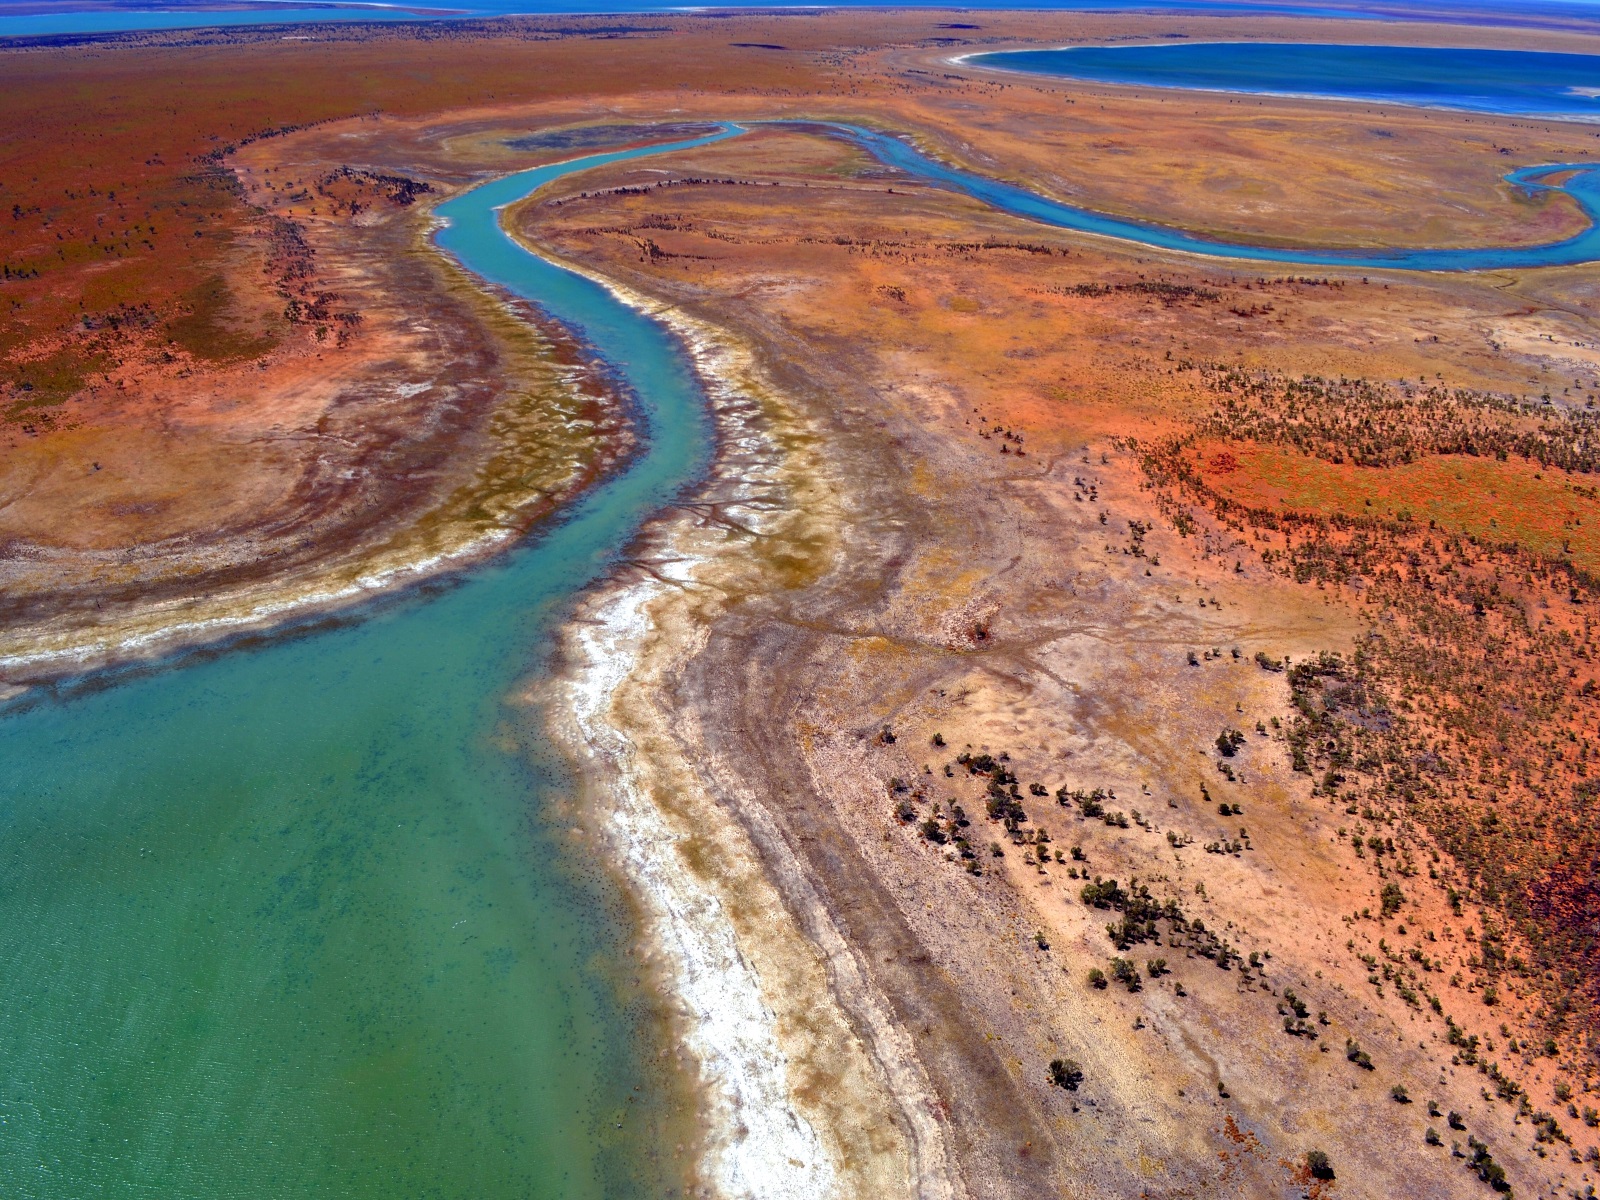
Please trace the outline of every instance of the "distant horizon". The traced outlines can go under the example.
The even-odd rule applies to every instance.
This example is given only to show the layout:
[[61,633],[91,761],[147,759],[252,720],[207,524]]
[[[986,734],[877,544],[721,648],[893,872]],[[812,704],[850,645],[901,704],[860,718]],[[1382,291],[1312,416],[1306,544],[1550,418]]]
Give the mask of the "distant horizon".
[[983,0],[958,3],[951,0],[769,0],[754,4],[687,4],[674,0],[475,0],[471,4],[403,3],[385,0],[99,0],[0,0],[0,39],[66,37],[153,31],[290,24],[475,20],[520,17],[874,8],[966,11],[1145,12],[1390,21],[1419,20],[1442,23],[1482,23],[1539,29],[1600,32],[1600,0],[1533,0],[1515,4],[1502,0],[1324,0],[1312,3],[1278,0]]

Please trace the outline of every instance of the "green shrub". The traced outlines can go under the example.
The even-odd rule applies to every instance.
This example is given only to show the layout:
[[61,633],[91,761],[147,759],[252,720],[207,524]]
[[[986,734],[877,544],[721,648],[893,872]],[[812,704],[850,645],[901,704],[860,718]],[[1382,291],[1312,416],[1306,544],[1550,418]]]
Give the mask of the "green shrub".
[[1469,1161],[1469,1167],[1475,1171],[1484,1182],[1489,1184],[1494,1190],[1507,1194],[1511,1191],[1504,1169],[1495,1161],[1486,1144],[1469,1136],[1468,1145],[1474,1154]]
[[1383,887],[1381,894],[1381,907],[1382,915],[1386,918],[1394,916],[1399,910],[1405,899],[1404,894],[1397,884],[1390,882]]
[[1119,957],[1114,957],[1110,960],[1111,976],[1119,982],[1124,984],[1129,992],[1138,992],[1141,987],[1140,977],[1134,963],[1130,960]]
[[1374,1066],[1368,1054],[1362,1050],[1354,1039],[1347,1039],[1346,1050],[1347,1060],[1356,1064],[1366,1070],[1374,1070]]

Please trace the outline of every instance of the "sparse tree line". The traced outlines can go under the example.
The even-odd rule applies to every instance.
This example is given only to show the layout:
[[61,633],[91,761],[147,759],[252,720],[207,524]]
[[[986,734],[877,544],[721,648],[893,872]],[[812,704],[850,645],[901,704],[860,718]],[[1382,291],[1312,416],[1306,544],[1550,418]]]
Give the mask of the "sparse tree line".
[[[1367,823],[1348,843],[1385,882],[1384,917],[1397,914],[1398,880],[1426,876],[1460,914],[1464,898],[1487,908],[1466,986],[1492,1005],[1513,984],[1537,1023],[1579,1055],[1569,1064],[1591,1079],[1600,1060],[1600,812],[1592,802],[1600,784],[1600,692],[1591,607],[1600,594],[1592,577],[1568,560],[1416,524],[1408,515],[1331,518],[1245,506],[1216,491],[1195,462],[1198,437],[1251,438],[1331,459],[1356,444],[1360,462],[1382,466],[1433,453],[1523,454],[1540,463],[1587,470],[1597,464],[1594,414],[1439,388],[1411,394],[1357,380],[1283,380],[1217,371],[1212,382],[1224,400],[1191,436],[1133,444],[1160,509],[1184,535],[1204,524],[1218,535],[1207,547],[1253,547],[1268,567],[1299,583],[1339,588],[1358,583],[1374,629],[1349,658],[1326,654],[1287,671],[1294,716],[1285,734],[1293,766],[1311,778],[1313,794]],[[1385,965],[1384,980],[1416,997],[1415,968]],[[1286,665],[1262,653],[1256,660],[1267,671]]]

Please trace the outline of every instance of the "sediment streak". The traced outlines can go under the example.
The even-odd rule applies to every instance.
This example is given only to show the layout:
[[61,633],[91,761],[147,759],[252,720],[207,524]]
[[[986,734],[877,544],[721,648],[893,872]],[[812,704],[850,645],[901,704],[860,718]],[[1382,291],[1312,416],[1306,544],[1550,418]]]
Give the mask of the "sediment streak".
[[699,1064],[705,1141],[700,1175],[711,1192],[725,1198],[944,1197],[958,1194],[928,1083],[907,1036],[896,1026],[793,855],[786,853],[758,798],[735,770],[709,771],[692,721],[670,703],[683,667],[706,643],[713,620],[737,597],[759,591],[770,566],[762,550],[826,555],[842,512],[821,480],[815,442],[761,377],[752,355],[720,331],[585,271],[627,304],[665,323],[681,337],[711,400],[720,450],[710,477],[692,501],[675,507],[646,527],[624,576],[593,592],[564,630],[562,671],[549,709],[557,731],[583,766],[618,862],[641,901],[665,982],[678,998],[684,1041]]

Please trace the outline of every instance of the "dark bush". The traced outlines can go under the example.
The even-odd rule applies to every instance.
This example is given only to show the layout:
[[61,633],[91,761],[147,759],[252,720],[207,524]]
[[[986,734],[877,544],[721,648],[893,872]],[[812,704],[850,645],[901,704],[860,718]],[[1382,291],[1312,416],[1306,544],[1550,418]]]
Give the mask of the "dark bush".
[[1132,961],[1119,957],[1114,957],[1110,960],[1111,976],[1119,982],[1124,984],[1130,993],[1140,991],[1142,985],[1137,969]]
[[1049,1078],[1054,1085],[1069,1091],[1076,1091],[1085,1077],[1080,1064],[1074,1059],[1054,1059],[1049,1064]]
[[1386,918],[1394,916],[1399,910],[1405,899],[1403,892],[1397,884],[1390,882],[1383,887],[1381,894],[1381,907],[1382,915]]
[[1495,1161],[1486,1144],[1469,1136],[1468,1145],[1474,1154],[1467,1165],[1497,1192],[1509,1193],[1511,1189],[1506,1177],[1504,1169]]

